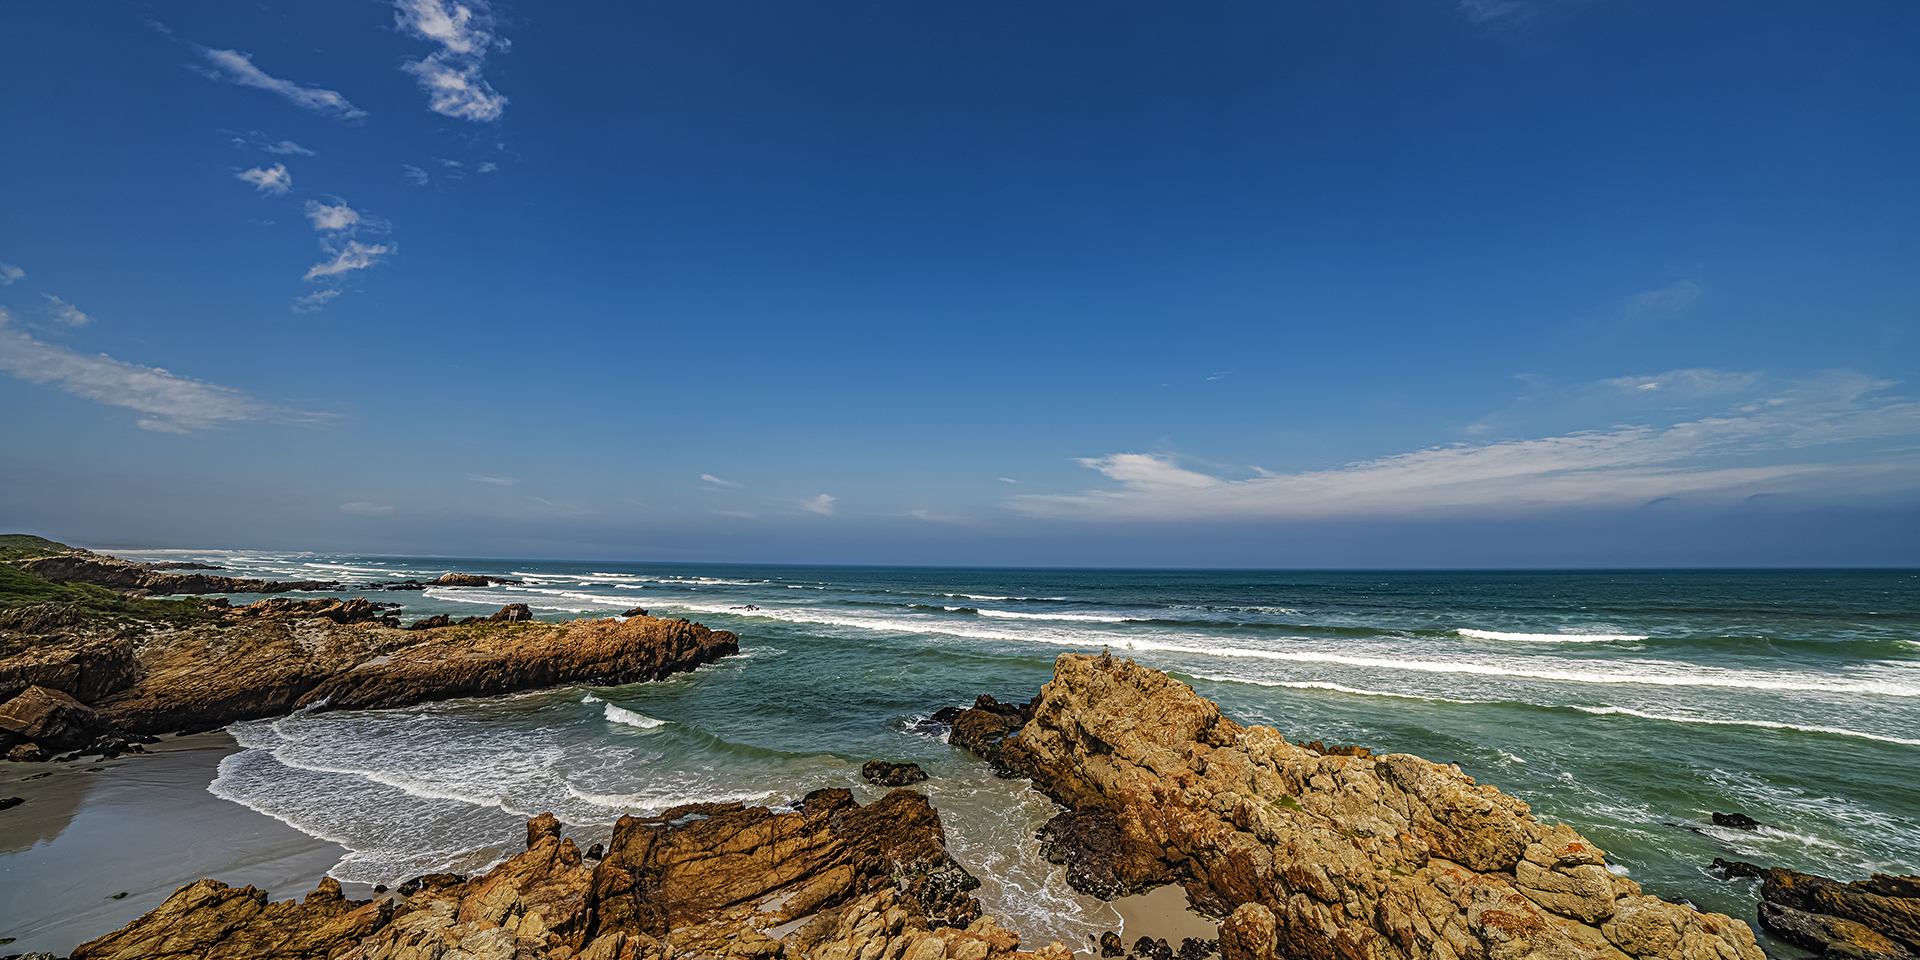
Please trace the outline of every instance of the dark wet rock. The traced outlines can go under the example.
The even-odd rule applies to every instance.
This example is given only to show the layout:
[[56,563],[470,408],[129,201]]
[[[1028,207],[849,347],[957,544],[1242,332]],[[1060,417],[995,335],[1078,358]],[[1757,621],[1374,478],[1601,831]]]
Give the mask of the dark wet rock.
[[439,614],[434,616],[419,620],[408,626],[407,630],[425,630],[453,625],[453,621],[449,614]]
[[1746,815],[1739,813],[1723,813],[1715,812],[1710,815],[1714,825],[1749,831],[1757,830],[1761,826],[1759,822]]
[[1184,938],[1176,954],[1182,960],[1203,960],[1207,957],[1217,952],[1219,941],[1199,938]]
[[1155,939],[1142,936],[1136,940],[1131,955],[1142,960],[1173,960],[1173,950],[1165,939]]
[[503,606],[498,612],[485,619],[491,622],[521,622],[530,621],[534,618],[528,605],[523,603],[516,603]]
[[11,797],[9,798],[0,798],[0,810],[10,809],[25,802],[23,798],[17,797]]
[[1126,952],[1123,941],[1118,934],[1110,930],[1102,934],[1098,940],[1101,958],[1115,958],[1124,956]]
[[871,760],[863,764],[861,772],[863,778],[878,785],[894,787],[899,787],[927,780],[928,776],[916,763]]
[[1159,884],[1150,882],[1130,882],[1119,875],[1115,868],[1126,848],[1117,820],[1110,810],[1094,808],[1081,811],[1069,811],[1055,816],[1042,825],[1036,836],[1040,842],[1042,855],[1050,862],[1067,866],[1067,881],[1073,888],[1107,900],[1143,891]]
[[604,859],[605,853],[604,845],[596,843],[590,846],[584,854],[584,859],[597,861]]
[[30,686],[0,706],[0,737],[7,741],[0,746],[10,747],[24,741],[34,742],[49,750],[69,749],[87,741],[99,720],[94,710],[62,691],[40,686]]
[[965,708],[953,706],[948,706],[934,712],[929,719],[936,723],[950,726],[958,718]]
[[948,737],[949,744],[965,749],[985,759],[997,769],[1001,769],[1000,755],[1006,739],[1015,735],[1032,716],[1033,703],[1023,706],[1001,703],[989,695],[980,695],[972,707],[958,713],[952,722],[952,729]]
[[211,565],[194,562],[151,562],[137,564],[149,570],[162,571],[186,570],[203,571],[221,570],[226,568],[216,565]]
[[14,745],[6,751],[5,759],[10,762],[40,762],[49,758],[52,754],[39,744],[31,742],[22,742]]
[[646,608],[637,606],[626,611],[621,615],[624,617],[643,617],[648,616],[648,612]]
[[1714,859],[1715,871],[1727,877],[1758,878],[1762,880],[1758,916],[1761,925],[1782,939],[1836,960],[1906,960],[1920,956],[1920,876],[1874,875],[1871,879],[1849,883],[1781,868],[1764,868],[1751,863]]

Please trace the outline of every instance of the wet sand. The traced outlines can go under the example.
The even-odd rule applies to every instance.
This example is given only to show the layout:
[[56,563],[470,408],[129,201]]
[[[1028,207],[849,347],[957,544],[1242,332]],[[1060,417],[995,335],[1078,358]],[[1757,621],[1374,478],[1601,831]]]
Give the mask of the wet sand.
[[347,851],[342,846],[307,836],[278,821],[206,792],[221,759],[239,749],[224,731],[164,740],[147,748],[151,753],[104,761],[94,758],[72,763],[0,763],[0,797],[22,797],[26,802],[0,812],[0,938],[13,938],[0,947],[0,955],[45,951],[63,957],[79,944],[112,931],[161,904],[176,888],[208,876],[236,886],[252,885],[268,891],[275,900],[304,896]]

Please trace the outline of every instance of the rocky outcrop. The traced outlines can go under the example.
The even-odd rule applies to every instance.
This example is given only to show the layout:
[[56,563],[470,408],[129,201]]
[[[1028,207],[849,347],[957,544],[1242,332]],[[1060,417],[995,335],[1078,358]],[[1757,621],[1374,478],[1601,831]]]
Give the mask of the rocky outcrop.
[[1760,924],[1778,937],[1836,960],[1908,960],[1920,956],[1920,876],[1875,875],[1871,879],[1848,883],[1782,868],[1763,868],[1747,863],[1714,860],[1714,867],[1728,877],[1755,877],[1762,880],[1758,916]]
[[62,691],[83,702],[92,702],[131,685],[137,677],[138,666],[132,641],[118,634],[105,636],[78,636],[26,648],[0,659],[0,701],[13,698],[30,686],[40,686]]
[[390,626],[398,626],[398,619],[390,613],[401,608],[399,603],[379,603],[356,597],[345,600],[327,598],[298,600],[283,598],[272,598],[230,608],[235,615],[258,618],[314,618],[325,619],[338,624],[381,623]]
[[403,884],[400,898],[346,902],[331,879],[302,902],[269,903],[264,892],[202,880],[182,888],[158,908],[121,930],[77,947],[72,960],[119,960],[136,957],[248,960],[259,957],[341,960],[571,960],[1070,960],[1071,952],[1057,943],[1035,953],[1018,952],[1019,938],[985,917],[965,890],[971,878],[947,857],[937,815],[921,795],[899,791],[863,809],[846,790],[817,791],[790,814],[732,804],[682,806],[652,818],[622,818],[606,860],[591,868],[551,814],[528,821],[526,849],[474,880],[443,873]]
[[[1163,673],[1108,656],[1062,655],[1024,725],[990,742],[999,765],[1027,777],[1071,812],[1051,825],[1057,855],[1069,863],[1069,879],[1100,897],[1178,881],[1202,911],[1229,918],[1220,946],[1231,960],[1653,960],[1764,960],[1746,923],[1644,895],[1638,884],[1609,872],[1603,852],[1567,827],[1539,823],[1526,804],[1451,768],[1408,755],[1337,756],[1290,744],[1272,727],[1243,727],[1221,715],[1217,706]],[[955,736],[972,725],[964,714],[953,723]],[[1005,721],[1004,713],[976,721],[984,727]]]
[[904,786],[927,780],[928,776],[917,763],[870,760],[863,764],[861,774],[864,779],[878,785],[894,787]]
[[239,720],[278,715],[302,707],[379,708],[467,696],[490,696],[549,686],[582,683],[610,685],[659,679],[738,652],[736,636],[678,619],[582,620],[558,624],[534,622],[484,623],[414,632],[372,623],[337,624],[325,619],[272,618],[221,625],[192,627],[155,636],[137,648],[142,674],[137,682],[95,704],[105,727],[130,734],[212,729]]
[[95,712],[86,705],[60,690],[39,686],[30,686],[0,706],[0,753],[26,742],[31,742],[48,751],[64,750],[86,744],[98,722]]
[[488,586],[490,582],[488,576],[453,573],[447,573],[430,582],[431,585],[442,586],[475,587],[483,587]]
[[276,593],[294,591],[339,591],[342,585],[334,581],[305,580],[299,581],[273,581],[215,576],[201,573],[177,574],[161,572],[149,566],[81,550],[64,555],[19,561],[19,567],[50,581],[87,583],[125,592],[142,592],[153,595],[242,593]]
[[[950,744],[973,752],[999,767],[1002,742],[1009,736],[1021,729],[1032,717],[1033,702],[1025,706],[1001,703],[989,695],[980,695],[971,708],[951,714],[948,740]],[[942,721],[943,711],[934,714],[934,721]]]

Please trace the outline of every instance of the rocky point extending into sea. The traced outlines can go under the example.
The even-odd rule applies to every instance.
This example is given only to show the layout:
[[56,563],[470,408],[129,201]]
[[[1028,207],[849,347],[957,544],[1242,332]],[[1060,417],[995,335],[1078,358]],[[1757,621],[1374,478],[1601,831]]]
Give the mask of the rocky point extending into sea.
[[[1124,658],[1064,653],[1037,697],[1011,705],[982,694],[970,709],[941,711],[952,742],[1064,807],[1036,837],[1076,889],[1106,900],[1177,884],[1194,910],[1217,919],[1217,937],[1183,943],[1182,958],[1242,960],[1764,960],[1746,922],[1659,898],[1610,868],[1606,853],[1567,825],[1541,823],[1526,804],[1447,765],[1365,749],[1290,743],[1271,727],[1239,725],[1179,680]],[[355,901],[328,877],[300,902],[201,878],[125,927],[77,946],[71,957],[575,960],[1067,960],[1074,951],[1057,942],[1030,951],[971,895],[980,882],[949,854],[939,812],[916,790],[897,789],[864,806],[841,788],[816,790],[777,807],[697,802],[619,821],[608,844],[582,851],[550,813],[527,822],[525,849],[478,875],[430,874]],[[377,708],[578,683],[613,684],[660,678],[738,651],[735,635],[647,615],[543,624],[510,607],[482,621],[403,629],[367,600],[155,601],[76,591],[47,602],[50,581],[4,568],[6,596],[41,600],[0,609],[0,724],[15,760],[43,759],[56,750],[138,751],[141,738],[301,709]],[[1914,878],[1880,877],[1852,885],[1744,864],[1719,864],[1724,872],[1764,879],[1763,925],[1834,960],[1907,960],[1920,955],[1920,888]],[[914,765],[872,762],[869,780],[906,783],[926,777]],[[82,571],[117,564],[84,558],[39,570]],[[1167,960],[1171,946],[1142,940],[1134,953]],[[1092,950],[1119,957],[1126,947],[1112,934]]]

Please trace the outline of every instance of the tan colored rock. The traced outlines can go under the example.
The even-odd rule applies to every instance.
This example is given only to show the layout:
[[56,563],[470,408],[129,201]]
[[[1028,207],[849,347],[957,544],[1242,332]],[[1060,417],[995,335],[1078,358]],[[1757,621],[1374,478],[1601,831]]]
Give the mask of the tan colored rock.
[[[139,672],[133,646],[129,640],[117,635],[63,638],[62,642],[36,645],[0,658],[0,701],[10,699],[31,685],[63,691],[83,703],[90,703],[132,684]],[[32,618],[20,618],[31,625]],[[39,608],[59,607],[48,604]]]
[[1377,756],[1359,750],[1321,751],[1289,743],[1270,727],[1240,727],[1181,682],[1129,661],[1064,654],[1023,727],[997,742],[998,761],[1070,809],[1068,830],[1052,829],[1054,849],[1077,886],[1099,871],[1085,862],[1099,859],[1112,883],[1083,890],[1106,896],[1179,880],[1196,906],[1232,921],[1222,932],[1222,948],[1252,960],[1265,948],[1265,922],[1255,904],[1272,917],[1275,956],[1317,960],[1765,960],[1744,922],[1643,896],[1638,885],[1607,872],[1604,853],[1569,828],[1540,824],[1526,804],[1449,767],[1404,754]]
[[575,682],[614,684],[656,679],[738,652],[736,636],[677,619],[582,620],[565,623],[482,623],[413,633],[376,623],[338,623],[320,618],[268,617],[153,631],[134,648],[142,672],[137,682],[95,704],[105,726],[136,734],[208,729],[240,720],[267,717],[322,703],[337,708],[389,707],[457,697],[493,695]]
[[39,686],[30,686],[0,706],[0,735],[9,734],[18,739],[35,742],[49,750],[66,749],[84,744],[98,723],[95,711],[62,691]]
[[173,960],[255,960],[261,956],[287,960],[326,960],[342,947],[385,925],[392,913],[391,904],[343,900],[338,883],[329,877],[301,904],[291,900],[270,904],[266,893],[251,887],[236,889],[206,878],[181,888],[159,907],[119,931],[78,946],[71,955],[74,960]]

